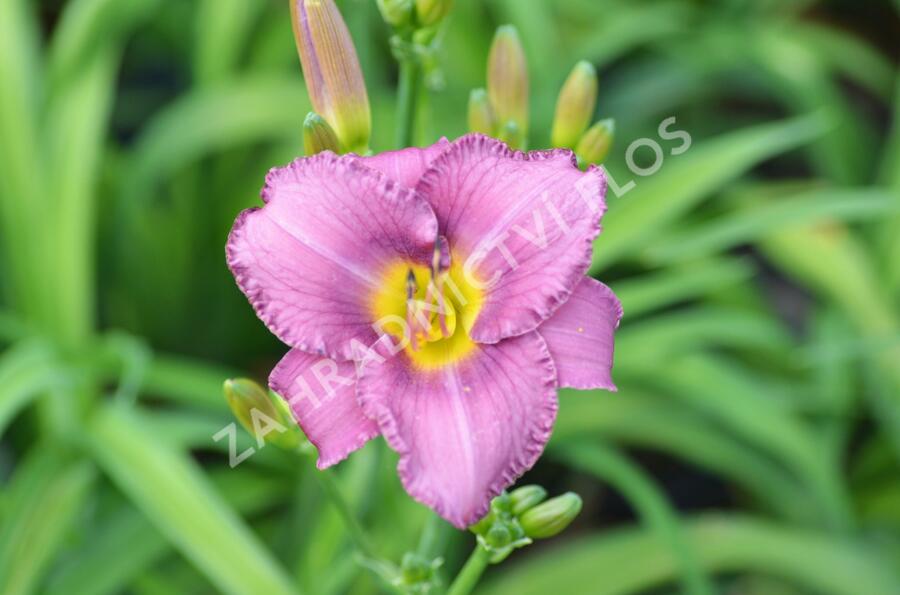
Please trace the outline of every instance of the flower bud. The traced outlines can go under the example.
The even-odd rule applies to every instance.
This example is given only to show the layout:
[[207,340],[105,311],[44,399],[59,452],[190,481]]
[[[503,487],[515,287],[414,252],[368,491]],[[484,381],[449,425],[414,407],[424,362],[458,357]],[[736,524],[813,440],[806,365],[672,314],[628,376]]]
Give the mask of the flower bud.
[[602,163],[607,156],[612,145],[614,137],[614,120],[610,119],[606,119],[598,122],[591,127],[582,137],[575,150],[576,153],[581,160],[586,163]]
[[547,493],[545,489],[538,485],[528,485],[518,488],[510,493],[510,497],[512,506],[512,513],[517,516],[532,508],[543,501],[547,497]]
[[587,128],[595,111],[598,86],[596,71],[593,65],[585,61],[581,61],[574,68],[564,84],[558,98],[551,138],[553,146],[563,148],[574,148]]
[[303,128],[304,149],[307,156],[311,156],[326,150],[331,151],[336,153],[340,153],[340,145],[337,137],[334,131],[328,123],[320,116],[314,112],[310,112],[306,117]]
[[498,550],[505,548],[511,544],[513,540],[513,535],[509,528],[503,524],[495,523],[488,531],[485,535],[485,540],[489,547],[493,549]]
[[496,133],[496,125],[493,112],[488,97],[487,93],[484,89],[480,88],[471,91],[469,99],[468,110],[468,123],[470,132],[476,132],[492,136]]
[[491,509],[495,516],[502,516],[510,513],[512,509],[512,502],[509,495],[506,491],[503,491],[490,502]]
[[560,496],[551,499],[523,513],[519,518],[520,524],[528,537],[537,539],[555,536],[561,532],[575,519],[582,507],[582,500],[577,494],[569,492]]
[[431,560],[415,553],[407,552],[402,559],[399,579],[393,584],[405,588],[403,592],[418,593],[429,593],[436,592],[440,585],[439,577],[437,571],[443,563],[443,559],[439,558]]
[[469,530],[474,533],[480,535],[484,535],[488,531],[495,521],[495,516],[493,512],[489,512],[477,522],[469,527]]
[[298,448],[300,441],[300,432],[283,405],[277,405],[265,390],[253,381],[245,379],[229,379],[224,382],[224,394],[231,410],[238,421],[257,441],[261,445],[265,441],[286,449]]
[[408,24],[413,13],[413,0],[377,0],[377,5],[385,21],[393,27],[401,27]]
[[297,46],[306,83],[314,110],[331,125],[344,148],[361,154],[367,152],[371,129],[371,116],[366,88],[357,54],[345,23],[333,0],[291,0],[292,22]]
[[453,0],[415,0],[417,20],[419,24],[424,27],[428,27],[441,21],[448,14],[451,9],[453,4]]
[[521,130],[515,122],[510,120],[506,122],[499,132],[498,137],[501,141],[505,142],[511,149],[523,149],[525,144]]
[[526,58],[515,27],[508,25],[498,28],[493,41],[488,60],[487,89],[491,105],[498,122],[514,122],[517,126],[522,138],[527,138],[528,125],[529,83]]

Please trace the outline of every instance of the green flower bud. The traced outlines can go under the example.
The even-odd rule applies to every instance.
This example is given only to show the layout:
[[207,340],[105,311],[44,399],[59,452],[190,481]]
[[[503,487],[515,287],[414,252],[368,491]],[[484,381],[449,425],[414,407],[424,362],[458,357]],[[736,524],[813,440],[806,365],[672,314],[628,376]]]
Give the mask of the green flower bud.
[[409,552],[404,555],[401,564],[400,573],[398,579],[394,581],[395,586],[403,587],[403,593],[427,594],[437,592],[440,582],[437,571],[443,563],[443,558],[438,558],[433,560],[425,558],[415,553]]
[[507,121],[499,132],[498,138],[509,145],[510,148],[515,149],[524,149],[524,138],[518,125],[513,121]]
[[301,437],[298,428],[283,405],[278,405],[262,387],[249,379],[231,379],[224,382],[224,394],[231,410],[238,421],[257,441],[261,447],[265,441],[286,449],[295,449],[300,445]]
[[563,531],[575,518],[579,513],[582,507],[582,500],[577,494],[570,492],[551,499],[523,513],[519,518],[520,524],[528,537],[537,539],[553,537]]
[[546,499],[547,493],[545,489],[538,485],[527,485],[519,488],[510,493],[510,497],[512,505],[512,513],[517,516],[532,508]]
[[401,27],[408,24],[413,13],[413,0],[377,0],[377,5],[385,21],[390,25],[394,27]]
[[597,74],[593,65],[585,61],[581,61],[574,68],[564,84],[558,98],[551,138],[553,146],[564,148],[574,148],[591,121],[596,105],[598,86]]
[[487,89],[491,105],[498,122],[514,122],[517,126],[522,139],[527,138],[529,113],[529,81],[525,54],[515,27],[508,25],[498,28],[489,53],[487,75]]
[[424,27],[428,27],[437,23],[444,19],[451,9],[453,4],[453,0],[415,0],[416,13],[418,23]]
[[346,25],[333,0],[291,0],[292,20],[295,38],[307,87],[314,110],[330,124],[344,148],[362,154],[367,152],[371,129],[371,114],[366,88],[357,54]]
[[513,540],[513,535],[509,528],[502,524],[497,523],[493,525],[485,535],[485,540],[489,547],[496,550],[502,549],[510,545]]
[[487,93],[485,89],[479,88],[471,91],[469,99],[468,110],[468,119],[469,131],[481,133],[492,136],[495,134],[496,123]]
[[510,514],[512,509],[512,502],[508,493],[504,491],[491,501],[491,509],[495,516],[500,517]]
[[469,527],[470,531],[478,535],[484,535],[488,531],[495,521],[495,516],[493,512],[488,512],[484,517],[474,524]]
[[602,163],[606,158],[612,145],[614,138],[614,122],[611,118],[597,122],[582,137],[575,150],[576,153],[581,160],[586,163]]
[[304,148],[307,156],[311,156],[326,150],[337,153],[341,153],[339,142],[337,136],[329,124],[320,116],[314,112],[310,112],[305,119],[303,129]]

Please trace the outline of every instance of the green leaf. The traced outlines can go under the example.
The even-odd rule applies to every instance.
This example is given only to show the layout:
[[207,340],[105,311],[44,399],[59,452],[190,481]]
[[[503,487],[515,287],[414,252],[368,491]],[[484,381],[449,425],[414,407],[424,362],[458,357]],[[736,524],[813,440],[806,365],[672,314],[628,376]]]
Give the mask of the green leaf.
[[46,197],[42,191],[42,176],[34,174],[42,171],[38,108],[42,102],[40,91],[40,57],[36,19],[31,13],[34,3],[21,0],[4,0],[0,5],[0,55],[8,57],[0,62],[0,144],[0,238],[11,303],[32,322],[50,311],[38,281],[47,279],[46,258],[33,236],[44,233],[40,224],[46,213]]
[[239,59],[259,14],[266,5],[261,2],[249,2],[245,0],[202,0],[197,6],[195,45],[193,65],[195,81],[201,85],[220,83],[233,75]]
[[[54,595],[67,595],[73,593],[81,595],[112,595],[126,590],[138,576],[171,553],[171,545],[148,519],[131,505],[125,503],[92,528],[90,536],[77,553],[47,584],[46,593]],[[244,471],[228,469],[222,472],[210,474],[212,481],[236,509],[245,514],[255,514],[276,504],[285,498],[288,485],[277,478]]]
[[6,595],[21,595],[37,592],[45,570],[56,554],[73,522],[80,513],[96,473],[93,467],[85,462],[70,463],[67,457],[54,446],[39,443],[32,450],[28,457],[18,468],[11,482],[9,500],[5,507],[4,523],[0,532],[0,591]]
[[158,8],[161,0],[72,0],[66,4],[50,44],[47,71],[48,80],[51,91],[69,83],[72,77],[78,77],[95,58],[97,53],[108,50],[112,46],[117,45],[126,34]]
[[805,483],[827,519],[835,527],[847,527],[850,523],[849,502],[842,485],[828,461],[822,458],[819,447],[810,429],[775,403],[764,397],[765,385],[754,378],[746,378],[734,373],[726,364],[724,358],[707,355],[692,354],[675,358],[656,368],[653,381],[665,387],[675,395],[725,425],[727,429],[764,451],[768,451]]
[[647,250],[648,256],[654,263],[666,263],[721,252],[783,228],[801,223],[811,224],[834,219],[845,221],[868,220],[900,212],[900,206],[889,193],[882,190],[862,188],[858,189],[835,189],[810,191],[799,195],[761,203],[755,202],[739,210],[692,229],[675,232],[656,242]]
[[116,50],[108,46],[98,52],[71,81],[71,85],[59,89],[48,111],[48,151],[51,155],[52,171],[50,182],[53,216],[51,220],[54,273],[51,284],[55,284],[55,325],[59,337],[73,345],[88,337],[94,326],[95,287],[94,259],[95,190],[114,92],[114,83],[118,59]]
[[[636,188],[617,198],[611,188],[608,197],[609,211],[603,219],[604,231],[596,242],[591,272],[596,273],[646,245],[664,228],[678,219],[704,199],[760,162],[805,143],[823,132],[825,124],[821,116],[814,115],[760,126],[731,133],[693,146],[685,154],[669,158],[660,171],[651,177],[636,180]],[[619,185],[624,185],[628,180],[617,180]]]
[[620,392],[615,395],[598,391],[579,392],[563,389],[560,395],[561,404],[553,436],[548,447],[551,451],[558,446],[564,446],[569,440],[582,437],[599,436],[632,446],[657,449],[720,475],[745,488],[771,509],[788,518],[806,521],[816,520],[810,507],[805,504],[805,493],[793,477],[767,457],[688,408],[674,403],[671,398],[655,397],[624,383],[620,383]]
[[223,86],[192,92],[176,100],[152,120],[144,129],[132,154],[131,177],[126,178],[128,196],[143,196],[152,191],[154,184],[189,164],[211,153],[218,153],[228,148],[265,140],[296,138],[298,154],[302,145],[302,119],[310,110],[309,101],[304,86],[292,78],[271,79],[246,79]]
[[766,351],[778,354],[786,352],[791,346],[790,336],[777,320],[757,313],[729,308],[702,306],[659,315],[625,325],[616,334],[616,372],[644,374],[673,357],[694,349],[712,346]]
[[222,395],[222,384],[224,379],[241,376],[239,371],[195,360],[157,353],[149,363],[143,386],[146,393],[156,395],[180,403],[198,406],[217,411],[227,411],[227,406]]
[[[697,553],[700,564],[708,573],[728,573],[752,572],[782,578],[810,591],[824,595],[890,595],[900,592],[900,580],[876,552],[855,541],[834,537],[826,533],[785,527],[757,519],[733,516],[709,516],[695,519],[686,524],[688,541]],[[591,585],[591,595],[624,595],[642,592],[671,582],[678,571],[677,559],[665,544],[651,531],[630,529],[584,539],[531,558],[528,564],[519,564],[479,590],[480,595],[534,595],[550,593],[578,593],[587,584]]]
[[894,340],[900,330],[900,319],[880,282],[865,246],[851,230],[837,225],[816,227],[802,226],[769,235],[760,243],[760,247],[771,262],[816,293],[840,307],[864,338],[878,342],[885,341],[884,347],[871,355],[868,359],[878,372],[876,407],[876,419],[885,424],[887,434],[894,442],[896,452],[900,457],[900,369],[896,364],[900,359],[900,346]]
[[204,573],[211,582],[224,592],[239,595],[248,595],[260,593],[289,594],[296,592],[280,567],[258,540],[209,483],[196,463],[159,440],[144,427],[135,411],[108,405],[95,415],[88,432],[89,446],[101,467],[173,544]]
[[890,98],[895,74],[894,67],[888,58],[875,47],[850,31],[809,20],[797,22],[793,24],[800,41],[809,45],[828,66],[841,76],[846,77],[865,88],[874,95],[884,98]]
[[15,416],[32,400],[51,388],[60,388],[68,378],[52,351],[47,346],[37,342],[28,342],[17,345],[0,354],[0,437]]
[[815,47],[810,47],[785,27],[762,26],[748,38],[746,51],[758,61],[764,75],[771,78],[770,88],[786,105],[798,113],[806,113],[817,110],[826,115],[833,126],[810,146],[812,162],[821,177],[833,180],[842,185],[861,185],[869,179],[875,157],[874,148],[877,138],[870,124],[858,114],[831,76]]
[[630,320],[648,312],[664,308],[705,295],[726,286],[730,286],[750,278],[755,270],[748,260],[732,258],[712,260],[707,262],[693,263],[689,266],[678,268],[673,267],[614,282],[612,287],[622,303],[626,320]]
[[685,539],[680,521],[664,495],[647,474],[627,457],[608,445],[584,441],[565,445],[555,453],[558,458],[577,468],[587,471],[612,484],[631,504],[641,517],[643,523],[669,545],[681,569],[685,593],[692,595],[713,593],[712,586],[697,562],[695,553]]

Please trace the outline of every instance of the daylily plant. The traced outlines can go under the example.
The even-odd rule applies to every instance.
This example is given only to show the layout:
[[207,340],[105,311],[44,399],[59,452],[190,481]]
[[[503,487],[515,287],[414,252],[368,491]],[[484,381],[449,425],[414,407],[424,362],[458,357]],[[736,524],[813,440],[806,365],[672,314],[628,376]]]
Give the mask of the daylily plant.
[[241,212],[228,239],[227,261],[240,287],[268,328],[292,348],[270,375],[270,388],[288,400],[298,423],[319,452],[318,467],[329,468],[379,434],[400,456],[398,472],[408,493],[460,528],[473,524],[488,511],[490,500],[536,463],[550,436],[557,412],[557,387],[616,389],[611,378],[614,333],[623,311],[611,289],[586,275],[604,209],[605,177],[601,168],[578,169],[573,152],[562,149],[521,153],[485,135],[471,134],[457,140],[365,157],[324,152],[269,171],[262,194],[264,206]]

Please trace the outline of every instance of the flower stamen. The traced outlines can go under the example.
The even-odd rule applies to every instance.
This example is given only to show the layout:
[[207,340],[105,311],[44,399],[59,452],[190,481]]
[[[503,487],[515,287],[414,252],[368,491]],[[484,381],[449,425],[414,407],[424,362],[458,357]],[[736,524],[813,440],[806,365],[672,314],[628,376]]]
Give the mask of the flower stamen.
[[417,332],[414,326],[415,319],[416,303],[415,297],[418,289],[415,276],[413,270],[409,269],[407,274],[406,289],[406,328],[407,338],[413,351],[418,351],[418,341]]

